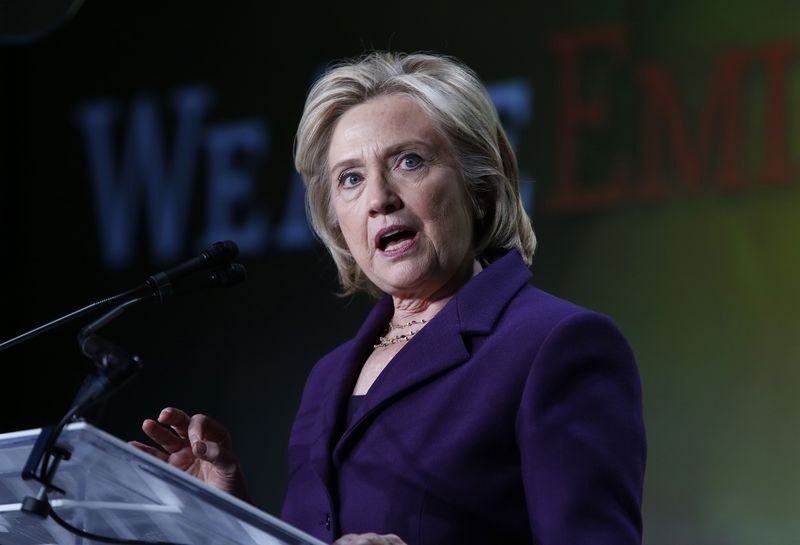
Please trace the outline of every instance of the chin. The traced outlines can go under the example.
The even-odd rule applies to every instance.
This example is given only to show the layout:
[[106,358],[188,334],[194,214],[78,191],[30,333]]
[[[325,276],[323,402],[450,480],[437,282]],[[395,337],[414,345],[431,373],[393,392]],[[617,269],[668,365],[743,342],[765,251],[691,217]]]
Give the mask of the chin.
[[400,275],[387,275],[378,286],[386,293],[396,296],[415,297],[425,297],[425,295],[434,293],[442,283],[437,283],[437,279],[429,274],[402,274]]

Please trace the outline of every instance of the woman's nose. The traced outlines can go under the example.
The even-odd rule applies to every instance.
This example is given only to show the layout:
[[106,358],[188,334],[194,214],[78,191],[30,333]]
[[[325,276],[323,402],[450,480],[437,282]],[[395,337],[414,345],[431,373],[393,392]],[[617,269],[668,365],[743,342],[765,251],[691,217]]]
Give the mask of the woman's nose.
[[391,182],[383,174],[371,177],[373,178],[368,182],[370,216],[375,216],[390,213],[402,208],[402,200]]

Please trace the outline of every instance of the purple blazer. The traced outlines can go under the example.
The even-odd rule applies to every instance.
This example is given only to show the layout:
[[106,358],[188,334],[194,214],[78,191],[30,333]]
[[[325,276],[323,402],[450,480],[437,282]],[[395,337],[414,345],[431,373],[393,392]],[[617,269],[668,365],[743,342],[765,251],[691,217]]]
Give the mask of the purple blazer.
[[469,281],[413,339],[398,353],[374,383],[348,428],[344,429],[345,410],[360,368],[392,314],[391,298],[380,300],[355,336],[319,361],[308,378],[289,442],[289,483],[281,518],[328,543],[344,533],[396,533],[410,545],[528,544],[547,545],[632,545],[641,543],[641,503],[646,453],[639,377],[632,351],[622,334],[608,318],[554,297],[529,285],[530,273],[517,252],[511,251]]

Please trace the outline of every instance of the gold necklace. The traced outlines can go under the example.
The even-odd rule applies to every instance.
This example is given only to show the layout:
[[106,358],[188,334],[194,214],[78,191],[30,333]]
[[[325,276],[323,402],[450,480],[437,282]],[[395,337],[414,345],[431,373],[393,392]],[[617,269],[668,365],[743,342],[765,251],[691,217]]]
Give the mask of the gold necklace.
[[427,319],[421,319],[420,321],[412,320],[404,324],[392,324],[391,322],[388,324],[386,332],[390,331],[394,329],[401,329],[409,327],[413,325],[423,324],[427,323]]
[[407,341],[416,334],[416,331],[410,330],[408,333],[400,334],[396,336],[388,338],[384,336],[379,336],[379,342],[373,345],[373,348],[378,348],[387,347],[398,343]]
[[428,322],[425,318],[420,320],[421,321],[413,320],[403,324],[393,324],[389,322],[383,333],[379,338],[378,343],[373,345],[373,348],[380,348],[385,347],[410,340],[417,332],[414,330],[410,330],[406,333],[399,334],[392,337],[385,336],[391,331],[397,329],[404,329],[416,325],[422,325]]

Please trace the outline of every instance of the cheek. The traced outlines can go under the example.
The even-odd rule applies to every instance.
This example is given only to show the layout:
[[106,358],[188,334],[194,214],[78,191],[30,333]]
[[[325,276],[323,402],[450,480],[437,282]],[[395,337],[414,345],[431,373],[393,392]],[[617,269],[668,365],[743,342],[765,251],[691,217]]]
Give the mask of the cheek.
[[453,220],[453,214],[456,209],[456,203],[452,195],[445,191],[435,189],[428,191],[422,192],[416,196],[414,209],[419,211],[423,219],[433,224],[438,231],[446,230],[450,230],[450,224]]
[[357,217],[350,208],[345,205],[335,206],[334,207],[335,217],[343,237],[344,241],[351,253],[355,256],[361,253],[365,250],[364,244],[366,227],[363,222],[357,221]]
[[472,223],[470,209],[465,201],[465,197],[459,194],[449,193],[445,195],[440,194],[431,201],[431,208],[437,222],[440,225],[439,230],[455,237],[455,240],[464,240],[466,234],[469,239],[472,232]]
[[347,233],[351,229],[350,220],[350,215],[348,214],[348,210],[345,204],[339,201],[334,201],[332,208],[334,219],[343,233]]
[[445,232],[445,241],[448,245],[451,258],[460,261],[467,254],[471,253],[474,246],[473,223],[470,209],[463,201],[463,199],[456,197],[449,201],[448,208],[444,217],[445,224],[444,228]]

